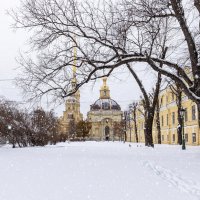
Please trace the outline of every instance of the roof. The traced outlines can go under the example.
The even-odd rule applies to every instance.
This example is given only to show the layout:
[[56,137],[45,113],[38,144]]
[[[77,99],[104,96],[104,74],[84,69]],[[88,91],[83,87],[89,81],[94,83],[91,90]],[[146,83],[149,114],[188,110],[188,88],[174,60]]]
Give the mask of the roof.
[[90,109],[91,111],[100,110],[121,110],[121,108],[117,102],[114,100],[109,98],[107,99],[98,99],[97,102],[96,100],[94,104],[92,104]]

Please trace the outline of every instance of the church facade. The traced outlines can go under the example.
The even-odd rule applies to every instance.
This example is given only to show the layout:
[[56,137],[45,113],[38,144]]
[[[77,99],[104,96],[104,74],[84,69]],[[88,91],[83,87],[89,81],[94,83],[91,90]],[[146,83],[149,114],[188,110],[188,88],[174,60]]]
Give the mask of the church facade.
[[117,139],[114,134],[114,125],[116,122],[119,123],[122,121],[123,111],[122,113],[121,108],[117,102],[110,97],[110,90],[108,86],[107,85],[107,80],[108,79],[104,78],[102,87],[100,89],[100,96],[98,100],[97,100],[90,106],[90,110],[87,114],[87,120],[91,123],[92,127],[90,133],[90,135],[91,139],[98,140],[113,140]]

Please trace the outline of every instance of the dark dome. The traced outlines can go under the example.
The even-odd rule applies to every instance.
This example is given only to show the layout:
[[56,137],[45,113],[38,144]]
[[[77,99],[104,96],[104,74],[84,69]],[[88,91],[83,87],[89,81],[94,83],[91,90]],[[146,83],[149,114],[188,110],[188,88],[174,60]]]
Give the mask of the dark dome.
[[117,102],[112,99],[98,99],[95,103],[91,105],[91,110],[102,110],[100,109],[105,110],[121,110],[121,108],[117,103]]

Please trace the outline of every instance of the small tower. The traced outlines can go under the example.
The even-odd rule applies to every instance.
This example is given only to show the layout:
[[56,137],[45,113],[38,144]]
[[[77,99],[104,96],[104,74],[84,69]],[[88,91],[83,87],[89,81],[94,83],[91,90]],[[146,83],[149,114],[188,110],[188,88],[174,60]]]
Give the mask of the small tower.
[[107,85],[107,78],[105,78],[107,77],[103,78],[103,85],[100,90],[100,99],[110,99],[110,90],[108,86]]

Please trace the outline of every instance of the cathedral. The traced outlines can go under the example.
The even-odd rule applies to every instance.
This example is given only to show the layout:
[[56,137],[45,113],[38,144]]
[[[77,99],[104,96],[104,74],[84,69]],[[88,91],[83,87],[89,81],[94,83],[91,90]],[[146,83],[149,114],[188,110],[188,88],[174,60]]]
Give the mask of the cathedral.
[[[107,84],[107,78],[103,78],[103,84],[100,90],[100,95],[99,99],[94,102],[95,103],[90,106],[90,110],[87,114],[87,121],[91,122],[90,138],[88,139],[99,140],[114,140],[114,133],[113,129],[116,122],[121,122],[122,120],[123,113],[121,110],[121,108],[116,101],[112,100],[110,96],[110,90]],[[76,93],[66,99],[65,106],[65,110],[62,117],[60,119],[60,132],[64,134],[68,135],[69,132],[70,122],[76,123],[83,120],[83,116],[80,111],[80,92],[79,89]],[[73,91],[76,87],[77,83],[76,72],[76,61],[74,61],[73,70],[73,75],[71,83],[71,90]],[[74,56],[76,59],[77,54],[76,49],[74,49]]]
[[87,117],[88,121],[91,122],[92,126],[90,133],[90,137],[95,140],[114,140],[114,133],[113,129],[115,121],[116,122],[121,122],[123,113],[121,110],[121,108],[117,102],[112,99],[111,100],[109,87],[107,85],[107,80],[108,79],[104,78],[102,87],[100,89],[100,95],[99,99],[94,102],[95,103],[90,106],[90,111],[88,112]]
[[[90,106],[90,110],[87,114],[87,121],[91,122],[92,127],[90,131],[90,139],[93,140],[114,140],[114,135],[113,131],[114,123],[117,122],[121,122],[123,113],[119,104],[110,97],[110,90],[107,84],[107,80],[108,79],[104,78],[102,87],[100,89],[100,95],[99,99],[94,102],[95,103]],[[64,111],[60,121],[61,125],[61,129],[62,133],[68,134],[67,133],[69,129],[69,124],[72,119],[76,122],[83,120],[83,116],[80,111],[80,91],[78,90],[75,94],[70,97],[69,96],[66,100],[65,107],[65,111]],[[77,79],[76,81],[75,75],[72,82],[72,88],[76,86],[76,85]]]

